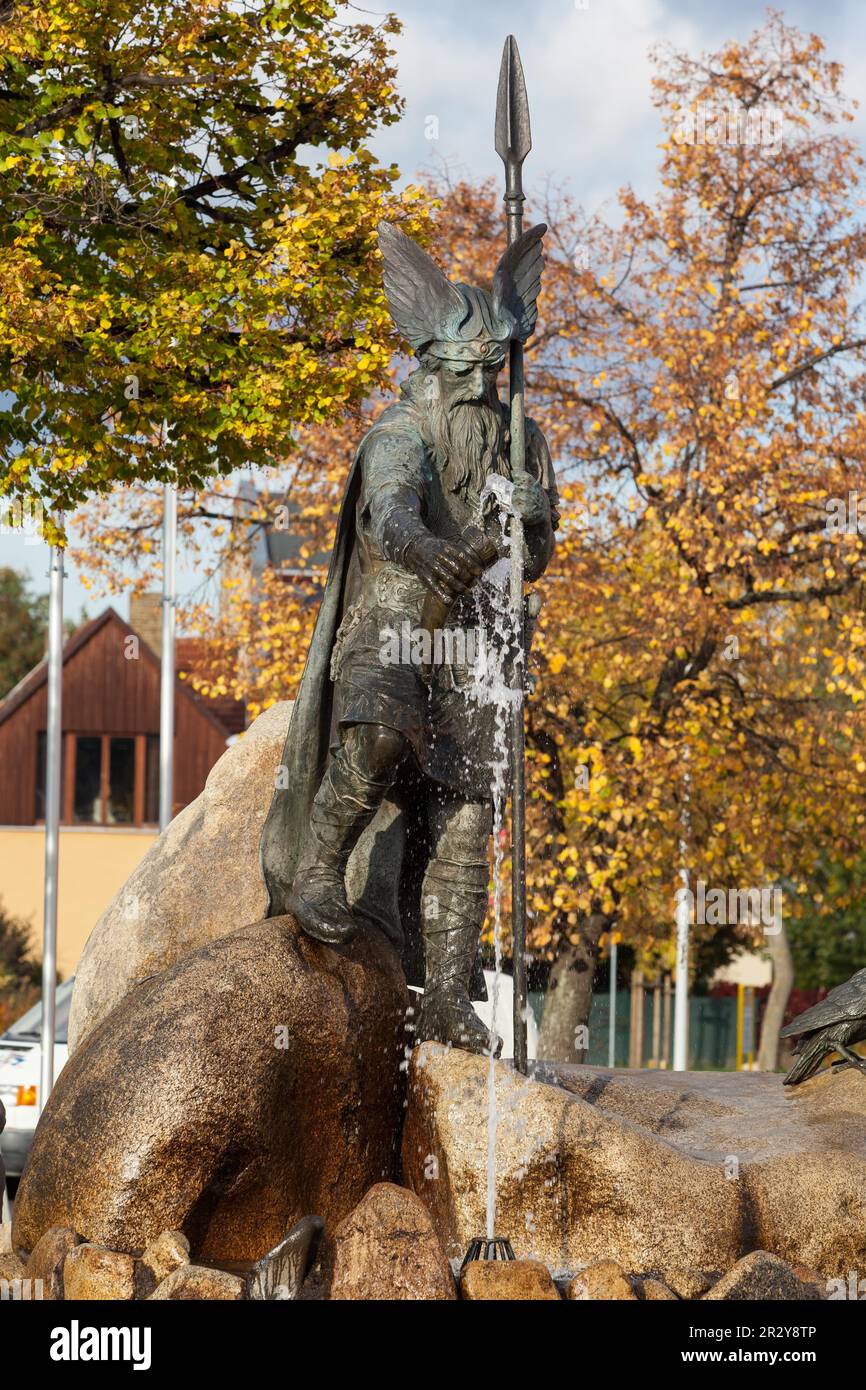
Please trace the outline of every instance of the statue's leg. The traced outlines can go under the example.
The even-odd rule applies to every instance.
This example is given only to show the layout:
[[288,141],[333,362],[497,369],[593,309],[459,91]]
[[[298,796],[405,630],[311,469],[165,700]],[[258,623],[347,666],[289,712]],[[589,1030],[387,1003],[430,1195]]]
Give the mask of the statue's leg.
[[431,1039],[481,1053],[490,1051],[490,1034],[473,1008],[469,996],[469,983],[487,907],[489,874],[488,849],[492,825],[492,809],[490,803],[468,801],[435,786],[430,796],[431,854],[422,888],[422,918],[425,955],[425,985],[416,1038],[419,1042]]
[[377,724],[354,724],[343,732],[340,748],[332,758],[312,805],[309,828],[289,900],[289,908],[307,934],[332,945],[353,938],[358,926],[346,899],[345,873],[348,860],[363,831],[371,821],[391,785],[406,748],[404,737],[393,729]]

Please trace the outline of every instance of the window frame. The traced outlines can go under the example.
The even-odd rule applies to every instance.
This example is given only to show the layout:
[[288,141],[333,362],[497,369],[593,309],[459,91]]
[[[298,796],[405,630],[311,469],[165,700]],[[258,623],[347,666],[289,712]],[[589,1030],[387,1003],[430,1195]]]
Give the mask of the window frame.
[[[61,825],[100,829],[137,829],[155,827],[159,822],[145,820],[147,750],[148,740],[159,735],[115,731],[108,734],[82,730],[64,730],[62,737],[62,757],[63,761]],[[98,738],[100,742],[100,819],[89,822],[77,822],[74,815],[76,751],[78,738]],[[130,739],[133,743],[133,818],[127,822],[109,822],[107,818],[108,800],[110,788],[110,748],[112,739]],[[39,737],[45,735],[45,730],[38,730],[37,735],[36,760],[37,771],[36,798],[39,799]],[[44,817],[34,816],[34,824],[44,825]]]

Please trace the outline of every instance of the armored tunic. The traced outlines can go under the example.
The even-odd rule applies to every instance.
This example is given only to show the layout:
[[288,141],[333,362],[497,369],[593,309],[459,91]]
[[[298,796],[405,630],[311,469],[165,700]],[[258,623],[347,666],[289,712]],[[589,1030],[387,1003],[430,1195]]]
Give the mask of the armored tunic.
[[[434,780],[474,800],[489,799],[496,764],[502,760],[504,745],[503,713],[495,691],[511,681],[506,620],[509,590],[483,580],[455,602],[434,645],[428,681],[429,640],[420,622],[427,589],[419,579],[399,563],[388,535],[388,517],[396,500],[414,499],[423,526],[439,539],[457,540],[468,524],[479,525],[504,553],[501,521],[495,504],[481,508],[481,497],[469,486],[451,492],[443,486],[443,475],[425,438],[411,391],[404,388],[404,398],[388,409],[363,439],[357,455],[361,478],[355,517],[358,573],[354,587],[356,596],[344,615],[333,650],[330,675],[336,686],[337,724],[376,723],[398,730],[406,739],[421,770]],[[527,421],[527,469],[547,490],[551,514],[550,526],[526,527],[524,560],[527,578],[534,579],[543,571],[549,555],[551,532],[558,522],[556,487],[546,443],[540,431]],[[507,433],[504,428],[503,448],[492,470],[507,476]]]

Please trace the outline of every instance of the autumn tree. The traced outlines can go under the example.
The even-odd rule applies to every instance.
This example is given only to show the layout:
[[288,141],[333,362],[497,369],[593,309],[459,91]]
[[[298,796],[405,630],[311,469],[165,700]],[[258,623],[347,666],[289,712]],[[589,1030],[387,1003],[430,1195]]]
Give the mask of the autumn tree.
[[380,167],[365,145],[372,131],[400,116],[389,41],[397,22],[341,22],[330,0],[159,0],[151,5],[49,0],[38,6],[10,2],[0,6],[0,384],[12,397],[0,412],[1,493],[36,499],[61,513],[121,485],[158,479],[200,490],[212,476],[286,455],[297,422],[328,419],[375,388],[389,357],[387,317],[376,270],[375,227],[380,216],[403,217],[410,232],[418,229],[413,190],[394,193],[395,169]]
[[587,1011],[587,981],[601,932],[614,926],[645,944],[670,933],[678,870],[719,886],[803,885],[822,848],[832,844],[843,861],[854,853],[863,835],[864,549],[858,526],[832,526],[833,502],[863,488],[864,334],[855,295],[866,241],[857,213],[861,159],[840,126],[849,118],[838,64],[826,60],[820,39],[802,36],[775,14],[749,42],[702,57],[660,52],[654,90],[664,132],[659,193],[649,202],[624,189],[615,226],[584,216],[565,201],[549,208],[554,252],[532,385],[563,441],[561,475],[571,504],[542,622],[542,698],[530,706],[529,736],[539,762],[534,837],[536,944],[562,944],[553,982],[562,998],[549,1004],[548,1052],[563,1055]]

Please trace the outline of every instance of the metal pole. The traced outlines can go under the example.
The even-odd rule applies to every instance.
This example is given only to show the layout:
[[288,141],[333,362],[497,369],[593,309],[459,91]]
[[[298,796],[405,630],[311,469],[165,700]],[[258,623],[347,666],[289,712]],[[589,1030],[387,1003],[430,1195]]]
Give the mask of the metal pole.
[[681,870],[682,890],[678,895],[676,914],[676,977],[675,984],[674,1019],[673,1071],[684,1071],[688,1069],[688,1023],[689,995],[688,991],[690,910],[688,873],[685,864],[685,843],[680,841],[680,852],[683,863]]
[[[511,547],[510,596],[516,652],[515,680],[522,697],[513,700],[511,713],[512,787],[512,930],[514,1062],[517,1070],[526,1076],[528,1068],[528,1052],[526,1006],[528,987],[526,960],[526,820],[524,702],[522,695],[525,677],[524,605],[523,600],[524,581],[523,566],[524,535],[522,520],[515,514],[511,519],[510,541]],[[511,389],[511,433],[513,457],[523,458],[525,445],[523,345],[512,339],[510,357]],[[509,241],[512,224],[509,220]]]
[[[515,685],[517,694],[512,707],[510,724],[512,763],[512,938],[514,1065],[520,1073],[528,1073],[527,1018],[525,811],[524,660],[523,555],[524,541],[522,520],[515,515],[511,519],[510,538],[511,553],[510,596],[516,651]],[[528,103],[519,52],[513,36],[508,36],[504,46],[498,84],[494,144],[504,164],[506,181],[505,200],[508,245],[521,235],[523,218],[522,164],[531,147]],[[525,471],[525,423],[523,343],[512,337],[509,356],[510,394],[510,462],[513,481]]]
[[50,553],[47,698],[44,893],[41,1055],[39,1097],[40,1114],[44,1108],[53,1089],[56,1020],[57,929],[58,907],[59,832],[61,800],[63,620],[63,549],[55,544]]
[[684,1071],[688,1069],[689,979],[689,936],[691,916],[687,848],[689,837],[689,817],[690,783],[688,766],[689,749],[687,743],[683,749],[683,800],[681,816],[682,836],[679,844],[681,889],[678,895],[676,918],[676,971],[674,1011],[673,1071]]
[[616,1018],[618,945],[615,939],[611,941],[609,965],[610,971],[609,998],[608,1062],[608,1068],[615,1068]]
[[173,485],[165,484],[163,496],[163,526],[162,537],[163,571],[160,703],[160,771],[159,822],[161,832],[170,823],[173,813],[173,761],[175,694],[175,635],[176,587],[177,492]]
[[663,1029],[663,1050],[662,1065],[665,1070],[670,1069],[670,1046],[671,1040],[670,1036],[671,1012],[671,982],[669,973],[664,976],[664,1006]]

